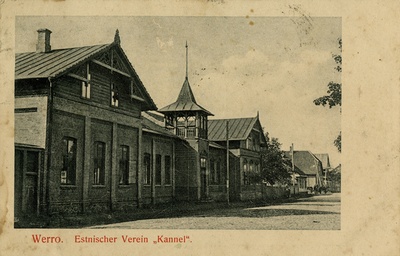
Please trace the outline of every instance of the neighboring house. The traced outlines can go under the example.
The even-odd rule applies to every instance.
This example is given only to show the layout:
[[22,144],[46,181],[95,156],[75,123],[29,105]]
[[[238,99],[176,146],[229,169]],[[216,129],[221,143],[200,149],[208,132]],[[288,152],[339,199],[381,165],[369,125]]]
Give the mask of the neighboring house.
[[325,153],[323,154],[313,154],[321,161],[323,170],[323,185],[327,186],[327,179],[329,171],[331,168],[329,158],[329,154]]
[[259,119],[258,113],[256,117],[248,118],[219,119],[209,120],[208,129],[208,136],[209,140],[225,148],[227,147],[227,129],[229,136],[229,150],[231,154],[230,163],[230,196],[232,200],[242,200],[251,199],[262,196],[254,193],[261,190],[260,188],[261,184],[255,184],[256,182],[251,178],[255,174],[259,174],[261,169],[261,147],[266,146],[266,139],[261,125]]
[[287,157],[293,160],[295,167],[299,169],[303,173],[307,176],[306,184],[307,188],[312,188],[316,185],[321,186],[323,185],[322,180],[323,176],[322,173],[323,169],[321,161],[312,153],[309,151],[294,151],[293,159],[289,152],[291,151],[286,151],[285,153]]
[[[307,180],[308,176],[302,171],[298,168],[299,167],[294,166],[294,173],[291,174],[292,180],[297,187],[293,189],[294,192],[292,193],[297,193],[297,189],[298,187],[298,192],[306,192],[307,190]],[[292,166],[289,168],[292,169]]]

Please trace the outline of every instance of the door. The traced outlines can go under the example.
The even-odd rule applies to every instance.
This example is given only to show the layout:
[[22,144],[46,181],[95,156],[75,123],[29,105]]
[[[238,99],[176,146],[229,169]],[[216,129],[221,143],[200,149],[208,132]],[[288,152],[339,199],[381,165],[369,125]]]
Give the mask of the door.
[[200,174],[201,184],[201,199],[206,199],[207,197],[207,189],[206,191],[207,185],[206,172],[206,168],[202,167],[201,170]]
[[14,197],[15,202],[14,207],[15,211],[15,215],[18,216],[22,214],[36,214],[38,210],[38,189],[39,155],[38,151],[23,150],[17,149],[15,152],[15,187],[14,185],[15,199]]

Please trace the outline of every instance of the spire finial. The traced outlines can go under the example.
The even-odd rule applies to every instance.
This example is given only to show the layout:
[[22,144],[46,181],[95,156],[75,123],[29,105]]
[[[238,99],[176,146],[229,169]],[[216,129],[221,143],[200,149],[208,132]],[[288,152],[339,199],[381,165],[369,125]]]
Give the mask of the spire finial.
[[121,40],[120,39],[119,32],[118,28],[115,33],[114,39],[114,43],[119,44],[120,44]]
[[186,80],[188,77],[188,44],[186,40],[186,47],[185,45],[186,49]]
[[257,116],[256,116],[258,120],[259,118],[259,111],[257,109]]

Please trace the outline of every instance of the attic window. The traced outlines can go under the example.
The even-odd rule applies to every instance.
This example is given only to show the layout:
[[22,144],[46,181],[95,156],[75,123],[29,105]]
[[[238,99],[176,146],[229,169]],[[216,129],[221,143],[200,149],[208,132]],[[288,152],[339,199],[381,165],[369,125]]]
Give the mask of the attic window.
[[130,88],[130,94],[131,96],[135,95],[136,92],[135,89],[133,81],[131,79]]
[[88,74],[87,77],[87,81],[82,81],[82,95],[80,95],[84,98],[90,99],[90,74]]
[[111,105],[115,107],[118,107],[119,103],[119,94],[116,86],[113,82],[111,85]]

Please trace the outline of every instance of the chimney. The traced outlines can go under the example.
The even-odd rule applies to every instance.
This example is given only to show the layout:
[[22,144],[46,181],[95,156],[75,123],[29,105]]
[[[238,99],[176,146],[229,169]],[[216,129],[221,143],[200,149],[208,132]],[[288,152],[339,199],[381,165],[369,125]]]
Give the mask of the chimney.
[[38,31],[37,29],[38,35],[38,39],[36,47],[36,52],[41,53],[51,52],[50,38],[50,34],[53,32],[47,29],[39,29]]

